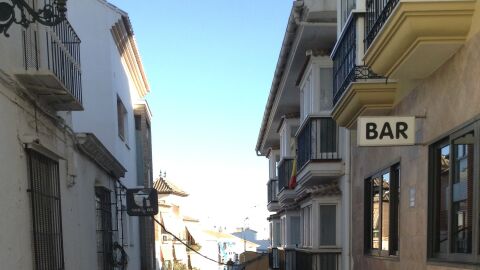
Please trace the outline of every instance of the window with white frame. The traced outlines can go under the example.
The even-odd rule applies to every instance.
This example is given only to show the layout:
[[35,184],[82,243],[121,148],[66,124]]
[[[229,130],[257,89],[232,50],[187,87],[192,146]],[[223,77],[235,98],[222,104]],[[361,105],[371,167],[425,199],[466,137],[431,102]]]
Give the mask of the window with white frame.
[[302,84],[301,89],[301,121],[303,121],[308,115],[312,111],[312,107],[311,102],[313,101],[312,97],[313,85],[311,73],[311,71],[307,76],[304,83]]
[[273,225],[274,232],[273,237],[274,237],[273,246],[276,247],[280,246],[281,244],[281,229],[280,222],[276,221]]
[[343,28],[352,10],[354,10],[356,6],[356,1],[354,0],[341,0],[341,18],[342,28]]
[[312,206],[310,205],[305,207],[302,210],[302,243],[304,247],[311,247],[312,245],[311,230],[311,224]]
[[281,218],[280,227],[280,244],[282,245],[286,245],[286,235],[285,228],[286,218],[284,217]]
[[337,206],[334,204],[323,204],[319,205],[320,229],[319,227],[320,246],[336,246],[336,237],[337,233],[336,229],[337,221]]
[[290,216],[289,233],[290,237],[289,238],[290,242],[289,244],[296,246],[298,246],[300,243],[300,216],[292,216],[291,218]]

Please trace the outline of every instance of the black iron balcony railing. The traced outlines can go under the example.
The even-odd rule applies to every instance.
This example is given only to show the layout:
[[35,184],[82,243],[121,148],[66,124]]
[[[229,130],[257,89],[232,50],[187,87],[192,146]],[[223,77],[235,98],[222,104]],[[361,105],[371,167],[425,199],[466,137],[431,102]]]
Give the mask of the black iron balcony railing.
[[293,159],[291,158],[285,158],[280,161],[280,162],[278,166],[278,187],[279,191],[283,190],[284,189],[288,189],[288,186],[290,178],[292,173],[293,165]]
[[269,269],[273,269],[272,270],[276,269],[280,269],[280,253],[278,249],[279,248],[271,248],[269,252]]
[[82,104],[81,66],[80,68],[80,45],[81,41],[68,20],[64,20],[60,24],[50,27],[39,26],[38,29],[34,27],[23,32],[24,52],[24,62],[26,70],[47,70],[53,73],[58,80],[62,83],[64,88],[73,96],[78,103]]
[[338,152],[338,128],[334,120],[329,117],[309,117],[298,134],[297,139],[297,144],[298,148],[297,159],[299,171],[310,161],[316,161],[337,160],[340,158]]
[[355,81],[358,79],[362,79],[381,78],[372,72],[367,66],[361,65],[357,65],[357,52],[358,48],[357,44],[360,42],[357,35],[357,19],[363,14],[359,13],[353,13],[346,25],[332,56],[333,62],[333,73],[334,77],[333,84],[333,103],[335,105],[343,94],[350,83]]
[[82,102],[81,79],[80,56],[80,40],[73,28],[67,20],[65,20],[56,26],[52,27],[52,31],[47,32],[48,60],[49,69],[58,77],[69,91],[80,103]]
[[313,251],[290,249],[283,249],[271,248],[269,256],[269,265],[270,269],[289,270],[340,270],[340,260],[341,250],[311,250]]
[[309,270],[339,270],[340,251],[323,251],[317,252],[301,251],[297,250],[295,256],[295,261],[296,269]]
[[267,187],[268,185],[268,203],[277,202],[278,200],[278,196],[277,198],[278,192],[278,180],[272,179],[268,182]]
[[399,1],[400,0],[366,0],[365,31],[366,36],[365,41],[365,49],[368,49],[387,20]]

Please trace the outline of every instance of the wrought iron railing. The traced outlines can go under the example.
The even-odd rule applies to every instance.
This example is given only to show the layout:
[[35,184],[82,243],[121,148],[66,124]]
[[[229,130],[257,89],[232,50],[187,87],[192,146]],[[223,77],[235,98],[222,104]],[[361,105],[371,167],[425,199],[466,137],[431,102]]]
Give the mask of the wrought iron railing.
[[295,254],[295,261],[296,269],[309,270],[338,270],[341,251],[321,251],[317,252],[303,251],[297,250]]
[[372,72],[367,66],[361,65],[357,65],[357,53],[359,40],[357,34],[357,19],[363,14],[359,13],[353,13],[346,25],[332,56],[333,62],[333,72],[334,76],[333,85],[333,103],[335,105],[343,94],[350,83],[355,81],[358,79],[362,79],[381,78]]
[[365,31],[366,36],[365,41],[365,49],[367,49],[372,43],[389,17],[393,10],[396,6],[400,0],[366,0]]
[[310,161],[315,161],[336,160],[340,158],[338,151],[338,128],[334,120],[329,117],[309,117],[306,121],[301,130],[297,136],[297,147],[298,145],[297,159],[299,171]]
[[[81,41],[67,19],[57,25],[52,27],[46,27],[40,26],[25,30],[23,33],[24,51],[24,61],[26,70],[33,69],[37,70],[46,68],[53,73],[64,86],[69,93],[80,103],[82,103],[82,90],[81,77],[80,54],[80,45]],[[39,29],[45,29],[40,32]]]
[[69,91],[80,103],[82,102],[81,79],[80,54],[80,40],[73,28],[67,20],[64,20],[63,22],[51,28],[52,31],[47,31],[48,62],[49,68],[61,81]]
[[288,186],[290,178],[292,173],[293,165],[293,159],[291,158],[283,158],[280,162],[278,166],[278,185],[279,191],[283,190],[284,189],[288,189]]
[[55,269],[64,269],[63,235],[62,231],[61,198],[59,174],[59,163],[33,150],[28,149],[27,152],[27,157],[29,173],[29,190],[31,197],[32,229],[34,260],[34,269],[42,270]]
[[267,187],[268,185],[268,203],[277,202],[278,198],[277,196],[278,194],[278,180],[274,179],[272,179],[268,182]]

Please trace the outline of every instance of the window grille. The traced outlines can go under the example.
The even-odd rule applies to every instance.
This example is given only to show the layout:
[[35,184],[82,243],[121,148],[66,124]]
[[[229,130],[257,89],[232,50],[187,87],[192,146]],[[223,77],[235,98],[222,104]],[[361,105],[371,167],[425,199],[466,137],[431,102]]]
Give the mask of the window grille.
[[62,228],[61,203],[59,177],[59,169],[58,162],[51,159],[31,149],[27,149],[27,154],[30,185],[29,191],[31,196],[33,232],[34,266],[36,270],[64,270],[64,265],[63,243]]
[[113,244],[112,215],[112,205],[111,200],[110,191],[104,188],[100,187],[95,187],[96,211],[96,221],[97,243],[97,257],[98,269],[102,269],[106,270],[108,269],[113,270],[112,261]]

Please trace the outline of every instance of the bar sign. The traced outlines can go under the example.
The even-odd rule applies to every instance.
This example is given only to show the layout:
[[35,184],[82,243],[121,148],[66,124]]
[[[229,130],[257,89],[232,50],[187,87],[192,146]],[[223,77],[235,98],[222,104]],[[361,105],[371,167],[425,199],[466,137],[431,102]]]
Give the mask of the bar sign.
[[357,135],[358,141],[357,140],[358,146],[388,146],[411,145],[415,145],[415,117],[395,117],[359,117],[357,121],[357,127],[358,131]]

